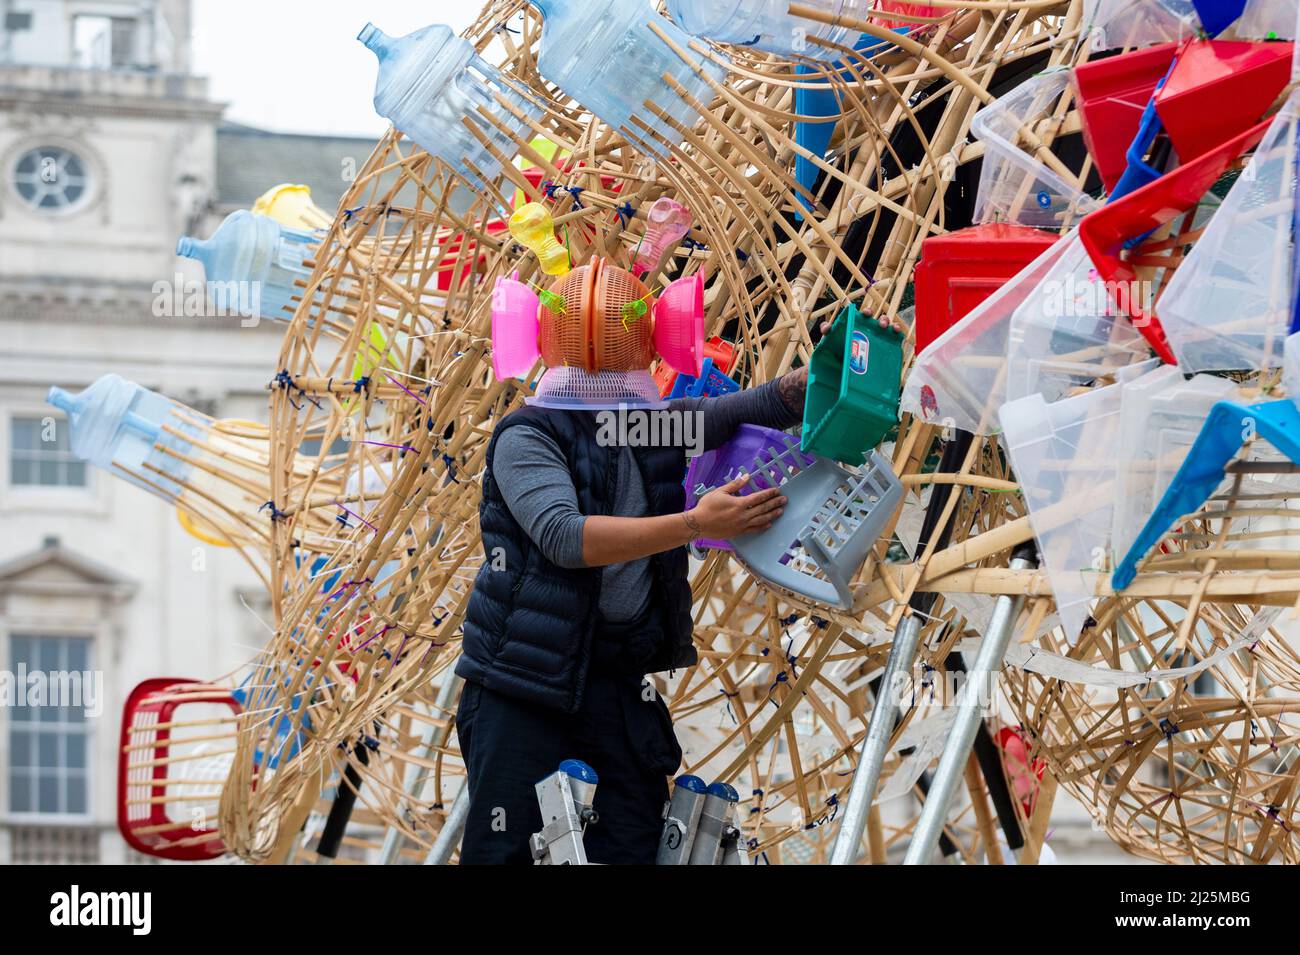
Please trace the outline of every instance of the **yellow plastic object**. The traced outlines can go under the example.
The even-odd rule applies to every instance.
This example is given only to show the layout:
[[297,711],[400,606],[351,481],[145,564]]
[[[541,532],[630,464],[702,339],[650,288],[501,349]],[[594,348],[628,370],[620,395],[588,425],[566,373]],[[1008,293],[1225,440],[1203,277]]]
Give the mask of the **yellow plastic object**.
[[175,511],[179,523],[186,532],[201,542],[218,547],[229,547],[233,546],[229,540],[224,537],[217,537],[220,531],[207,521],[179,507]]
[[[559,149],[558,145],[547,138],[539,136],[535,138],[528,144],[537,154],[548,162],[553,162]],[[522,189],[516,189],[512,202],[512,208],[517,209],[529,201],[527,193]],[[522,155],[515,158],[514,165],[521,171],[536,168],[536,164],[526,159]]]
[[275,186],[265,192],[256,200],[251,209],[253,213],[265,215],[281,224],[295,229],[314,230],[329,229],[332,218],[312,201],[309,186],[288,183]]
[[508,225],[510,233],[514,239],[535,253],[545,274],[562,277],[570,271],[568,250],[557,241],[554,235],[554,223],[549,211],[539,203],[531,202],[521,207],[511,215]]

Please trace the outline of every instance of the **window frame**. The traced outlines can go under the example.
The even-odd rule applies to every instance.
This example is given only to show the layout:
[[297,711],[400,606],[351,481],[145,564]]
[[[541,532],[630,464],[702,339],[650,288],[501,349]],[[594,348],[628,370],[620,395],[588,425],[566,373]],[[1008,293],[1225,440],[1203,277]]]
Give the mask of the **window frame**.
[[26,402],[0,403],[0,451],[5,459],[0,470],[0,513],[25,512],[56,512],[62,515],[72,514],[101,517],[107,515],[112,484],[100,470],[86,462],[86,485],[51,485],[13,484],[12,479],[13,425],[15,418],[41,418],[49,416],[60,420],[67,428],[67,420],[63,413],[49,406]]

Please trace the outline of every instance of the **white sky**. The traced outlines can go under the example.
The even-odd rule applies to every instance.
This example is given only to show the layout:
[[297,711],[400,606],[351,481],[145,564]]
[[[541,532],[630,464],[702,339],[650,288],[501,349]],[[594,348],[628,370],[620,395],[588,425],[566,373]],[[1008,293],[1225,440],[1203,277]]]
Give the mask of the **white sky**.
[[388,124],[374,113],[372,102],[377,68],[375,56],[354,38],[367,21],[396,37],[437,21],[447,23],[458,32],[469,26],[481,7],[481,0],[273,0],[194,0],[193,72],[209,78],[211,99],[229,104],[225,116],[229,120],[276,131],[373,135],[381,134]]

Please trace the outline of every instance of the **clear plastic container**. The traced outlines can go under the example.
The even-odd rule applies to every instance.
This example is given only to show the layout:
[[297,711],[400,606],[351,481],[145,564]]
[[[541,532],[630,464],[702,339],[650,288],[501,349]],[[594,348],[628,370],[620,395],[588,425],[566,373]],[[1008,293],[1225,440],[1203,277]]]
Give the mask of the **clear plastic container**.
[[1172,482],[1214,404],[1231,396],[1236,388],[1230,380],[1200,374],[1187,381],[1178,367],[1164,366],[1125,385],[1122,394],[1120,429],[1117,443],[1118,457],[1118,481],[1116,488],[1112,537],[1113,559],[1117,560],[1130,549],[1137,535]]
[[175,498],[181,490],[175,481],[187,479],[193,466],[160,449],[169,448],[179,454],[193,457],[193,444],[163,429],[163,425],[197,436],[197,429],[181,420],[178,414],[184,407],[169,399],[113,373],[100,378],[76,396],[56,387],[50,389],[46,401],[66,414],[71,428],[70,445],[72,452],[80,458],[154,494]]
[[[687,33],[717,42],[749,47],[766,52],[789,56],[795,55],[817,60],[831,61],[841,58],[840,51],[811,41],[811,38],[823,39],[840,46],[852,47],[861,35],[858,31],[793,16],[788,11],[789,4],[783,0],[667,0],[666,7],[669,14]],[[810,5],[833,15],[858,15],[860,5],[854,0],[809,0]]]
[[971,124],[971,133],[985,144],[986,150],[983,160],[974,216],[976,223],[1011,222],[1033,227],[1058,229],[1072,224],[1100,204],[1017,145],[1022,130],[1051,115],[1070,83],[1070,71],[1061,69],[1036,75],[975,114]]
[[690,229],[693,217],[688,208],[666,196],[660,196],[649,208],[646,215],[647,223],[645,233],[636,248],[633,271],[638,277],[656,267],[666,251],[680,242]]
[[[379,71],[374,99],[375,110],[429,153],[443,162],[478,190],[484,188],[501,174],[501,163],[463,122],[469,118],[497,152],[510,159],[518,152],[518,143],[530,138],[527,125],[497,101],[498,95],[508,101],[520,113],[533,118],[540,118],[540,109],[518,94],[502,80],[500,72],[476,54],[473,45],[446,25],[434,24],[400,38],[389,37],[368,22],[357,38],[379,58]],[[491,115],[500,127],[479,115],[480,108]]]
[[647,0],[613,0],[598,4],[583,0],[529,0],[545,16],[538,65],[541,74],[592,113],[658,157],[667,154],[660,143],[647,139],[644,125],[668,143],[677,144],[682,138],[672,126],[642,105],[648,100],[683,127],[692,127],[698,118],[697,108],[661,78],[668,73],[697,102],[708,105],[714,97],[708,82],[696,75],[697,68],[720,83],[727,69],[712,61],[697,57],[689,65],[650,28],[651,21],[689,55],[690,36],[673,22],[659,15]]
[[1097,51],[1154,45],[1160,43],[1182,40],[1197,34],[1201,26],[1194,4],[1189,0],[1086,0],[1083,21],[1083,35],[1089,35],[1092,48]]
[[525,399],[526,404],[555,409],[583,411],[616,410],[623,408],[662,408],[667,404],[661,397],[653,377],[649,371],[612,371],[604,370],[593,373],[571,366],[552,367],[541,376],[535,396]]
[[1287,393],[1291,400],[1300,408],[1300,332],[1296,332],[1287,338],[1284,350],[1284,371],[1283,378]]
[[208,300],[220,315],[266,318],[287,321],[292,318],[296,304],[293,300],[304,292],[294,284],[299,278],[309,278],[312,269],[304,263],[314,257],[320,240],[319,233],[290,229],[265,216],[239,209],[228,216],[207,240],[184,236],[177,242],[177,254],[200,261],[204,267]]
[[1293,92],[1203,234],[1173,276],[1158,305],[1159,321],[1183,371],[1249,370],[1280,367],[1284,342],[1292,317],[1295,170],[1300,93]]
[[997,409],[1005,402],[1008,343],[1011,315],[1032,296],[1038,293],[1040,283],[1070,246],[1060,240],[940,336],[915,358],[904,384],[900,407],[926,421],[979,434],[992,434],[997,432]]
[[1091,603],[1110,566],[1115,483],[1119,456],[1120,414],[1123,384],[1155,369],[1159,360],[1153,360],[1120,372],[1118,383],[1050,404],[1036,393],[1001,407],[1002,438],[1024,498],[1038,545],[1042,564],[1048,574],[1064,634],[1071,644],[1075,643],[1090,613]]
[[1037,294],[1028,296],[1012,313],[1008,338],[1006,400],[1011,402],[1032,394],[1040,394],[1049,403],[1065,397],[1074,389],[1149,357],[1147,342],[1126,318],[1120,317],[1076,231],[1060,240],[1066,247],[1041,279]]

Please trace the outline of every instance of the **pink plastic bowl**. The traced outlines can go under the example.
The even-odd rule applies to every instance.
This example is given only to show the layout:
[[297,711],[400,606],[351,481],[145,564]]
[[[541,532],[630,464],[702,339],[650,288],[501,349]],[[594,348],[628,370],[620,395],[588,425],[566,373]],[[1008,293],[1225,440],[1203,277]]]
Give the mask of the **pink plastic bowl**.
[[703,300],[704,284],[702,273],[698,272],[669,283],[655,304],[654,313],[653,344],[660,355],[675,371],[697,377],[701,374],[704,348],[704,304]]
[[499,379],[515,377],[529,371],[540,357],[538,342],[540,327],[538,318],[539,298],[526,284],[519,281],[516,271],[509,279],[498,277],[492,294],[491,315],[492,360],[495,375]]

